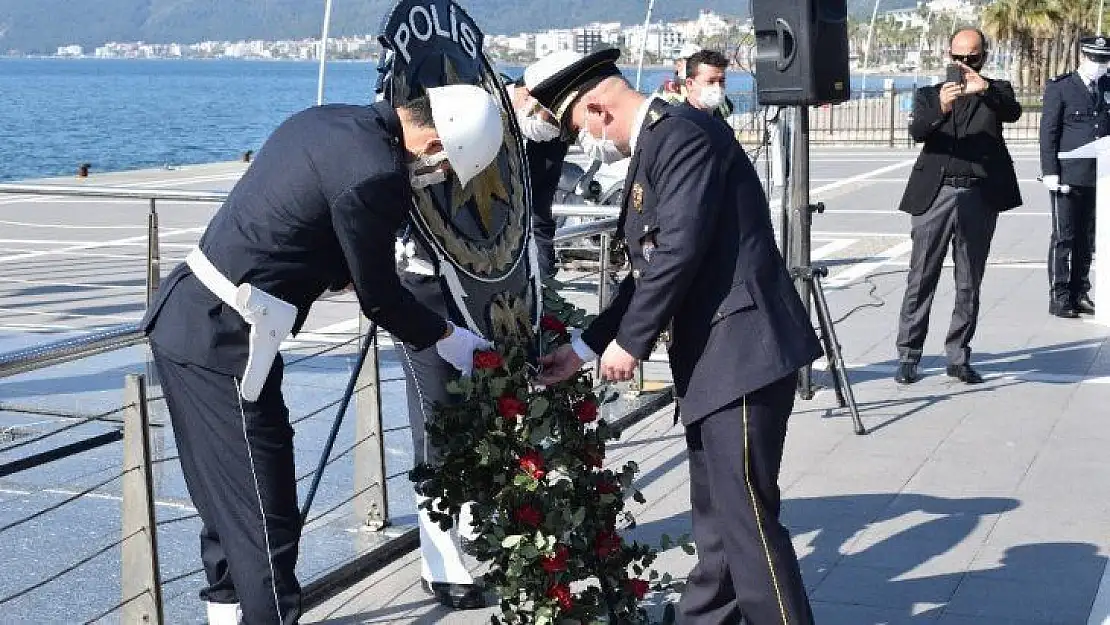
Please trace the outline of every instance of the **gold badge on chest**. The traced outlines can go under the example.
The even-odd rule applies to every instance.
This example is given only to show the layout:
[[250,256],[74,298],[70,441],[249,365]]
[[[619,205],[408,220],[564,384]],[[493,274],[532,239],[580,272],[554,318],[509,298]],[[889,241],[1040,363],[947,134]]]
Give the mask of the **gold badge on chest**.
[[643,188],[639,182],[633,184],[630,194],[630,197],[633,207],[638,213],[642,213],[643,199]]

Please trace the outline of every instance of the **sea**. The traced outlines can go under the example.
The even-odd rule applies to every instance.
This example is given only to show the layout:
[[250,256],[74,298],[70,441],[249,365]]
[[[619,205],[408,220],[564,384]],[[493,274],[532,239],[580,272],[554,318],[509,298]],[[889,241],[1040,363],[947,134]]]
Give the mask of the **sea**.
[[[318,63],[302,61],[0,58],[0,182],[73,175],[80,164],[89,163],[92,173],[235,160],[248,150],[257,150],[271,131],[286,117],[316,103]],[[367,103],[374,100],[375,62],[336,61],[325,67],[325,103]],[[741,72],[729,72],[727,90],[741,112],[754,105],[752,76]],[[644,68],[640,89],[654,91],[672,74],[670,68]],[[868,75],[865,89],[880,89],[889,77],[899,89],[913,87],[914,77]],[[500,72],[516,78],[524,69],[516,64],[495,67]],[[853,77],[853,89],[858,89],[864,78]],[[634,78],[635,67],[625,73]]]

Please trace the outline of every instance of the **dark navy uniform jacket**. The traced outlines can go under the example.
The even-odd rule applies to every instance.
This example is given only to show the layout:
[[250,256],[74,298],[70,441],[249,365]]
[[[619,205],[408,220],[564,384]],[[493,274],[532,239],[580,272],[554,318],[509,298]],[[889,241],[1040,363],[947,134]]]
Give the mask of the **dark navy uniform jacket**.
[[632,272],[620,287],[614,301],[583,333],[583,340],[599,355],[612,339],[636,358],[646,359],[665,324],[671,322],[670,361],[684,423],[692,423],[742,397],[790,374],[821,356],[821,347],[775,242],[768,204],[755,169],[727,125],[691,107],[675,107],[655,100],[639,133],[625,182],[621,229],[628,245]]
[[1110,76],[1104,76],[1099,80],[1094,95],[1089,91],[1082,77],[1075,71],[1054,78],[1046,85],[1043,100],[1043,108],[1040,126],[1040,156],[1043,175],[1058,175],[1062,184],[1093,187],[1096,183],[1096,159],[1058,159],[1058,153],[1072,150],[1110,133],[1110,104],[1106,99],[1110,92]]
[[[399,118],[387,102],[370,106],[326,105],[295,114],[276,129],[207,227],[199,245],[214,266],[235,285],[247,282],[299,308],[294,334],[300,329],[314,301],[327,290],[353,284],[364,314],[395,336],[419,349],[433,345],[447,329],[443,318],[421,305],[399,284],[394,257],[395,233],[405,220],[412,199]],[[240,375],[246,362],[248,327],[239,315],[211,293],[183,262],[164,281],[142,324],[151,341],[170,357],[232,375]]]

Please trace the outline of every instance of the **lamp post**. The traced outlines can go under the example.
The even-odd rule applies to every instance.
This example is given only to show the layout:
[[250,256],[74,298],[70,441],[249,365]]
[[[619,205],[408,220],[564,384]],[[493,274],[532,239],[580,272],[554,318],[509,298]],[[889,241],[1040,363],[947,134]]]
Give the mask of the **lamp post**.
[[317,96],[316,104],[319,105],[323,104],[324,93],[325,71],[327,51],[327,43],[329,35],[329,29],[331,16],[332,0],[325,0],[325,9],[319,53],[319,66]]
[[865,46],[863,62],[861,68],[861,98],[866,98],[866,82],[867,76],[866,71],[868,63],[872,40],[875,28],[875,24],[880,0],[875,0],[874,4],[867,38]]
[[641,84],[641,78],[649,26],[652,12],[655,0],[649,0],[640,45],[640,51],[637,70],[635,87],[638,92]]

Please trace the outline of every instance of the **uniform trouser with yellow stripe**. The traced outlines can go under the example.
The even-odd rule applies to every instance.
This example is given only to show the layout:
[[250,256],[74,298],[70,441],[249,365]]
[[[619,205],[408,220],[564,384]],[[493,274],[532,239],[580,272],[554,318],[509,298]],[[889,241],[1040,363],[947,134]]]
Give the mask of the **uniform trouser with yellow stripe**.
[[796,376],[791,375],[750,394],[686,428],[689,456],[693,529],[699,560],[691,573],[680,605],[684,625],[737,625],[743,616],[747,625],[810,625],[814,621],[788,530],[779,522],[780,498],[778,479],[788,419],[793,407]]

